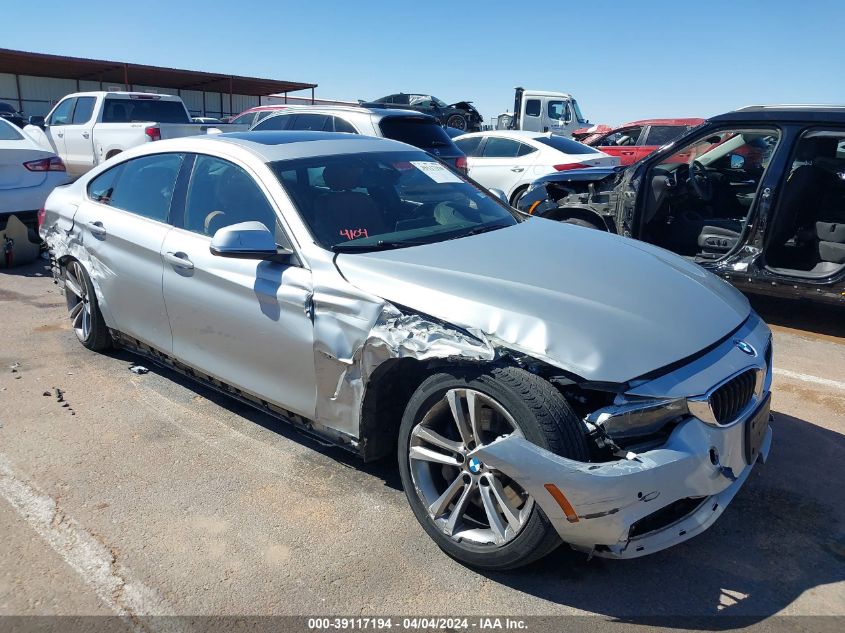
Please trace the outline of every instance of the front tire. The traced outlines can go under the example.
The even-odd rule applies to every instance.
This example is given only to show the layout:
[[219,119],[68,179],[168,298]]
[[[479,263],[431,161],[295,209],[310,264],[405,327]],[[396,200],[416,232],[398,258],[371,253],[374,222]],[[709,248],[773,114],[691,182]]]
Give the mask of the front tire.
[[64,270],[64,280],[66,301],[72,326],[79,341],[87,348],[93,351],[105,350],[111,346],[111,337],[98,305],[96,294],[89,276],[81,264],[75,260],[70,260]]
[[588,220],[580,218],[567,218],[562,221],[565,223],[570,224],[587,228],[599,230],[605,230],[597,224]]
[[424,381],[409,400],[399,430],[398,459],[403,486],[414,514],[425,530],[444,552],[468,566],[497,570],[513,569],[530,563],[552,552],[561,542],[549,520],[527,492],[506,474],[486,466],[468,455],[476,446],[487,444],[504,435],[516,434],[545,449],[576,460],[588,461],[589,452],[579,421],[561,394],[546,380],[519,368],[503,367],[486,371],[459,369],[433,375]]

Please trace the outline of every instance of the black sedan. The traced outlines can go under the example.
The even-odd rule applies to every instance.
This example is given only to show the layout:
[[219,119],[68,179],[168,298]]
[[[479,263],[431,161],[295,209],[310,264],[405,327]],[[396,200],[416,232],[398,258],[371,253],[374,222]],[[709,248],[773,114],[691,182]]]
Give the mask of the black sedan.
[[22,129],[27,123],[26,119],[21,113],[17,112],[13,106],[6,102],[0,101],[0,116]]
[[364,105],[386,108],[395,108],[416,110],[435,116],[445,126],[457,129],[466,132],[480,131],[483,121],[483,117],[469,101],[462,101],[449,105],[440,99],[429,94],[411,93],[399,93],[386,96]]

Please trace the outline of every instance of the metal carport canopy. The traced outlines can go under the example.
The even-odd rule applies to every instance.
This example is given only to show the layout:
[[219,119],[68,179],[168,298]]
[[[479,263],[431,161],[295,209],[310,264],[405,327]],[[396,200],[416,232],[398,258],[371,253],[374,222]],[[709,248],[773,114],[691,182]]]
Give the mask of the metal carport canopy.
[[0,48],[0,73],[107,82],[111,84],[122,84],[127,89],[133,85],[159,86],[165,88],[192,90],[259,96],[316,88],[317,84],[239,76],[101,60],[27,52]]

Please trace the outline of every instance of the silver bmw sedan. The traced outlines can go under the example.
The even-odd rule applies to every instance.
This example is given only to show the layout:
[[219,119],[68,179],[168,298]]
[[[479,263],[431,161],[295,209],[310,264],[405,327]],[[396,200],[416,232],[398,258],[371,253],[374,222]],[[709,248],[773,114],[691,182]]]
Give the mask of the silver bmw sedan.
[[254,132],[153,142],[120,154],[49,196],[41,227],[78,341],[91,350],[124,346],[371,460],[395,455],[413,515],[443,550],[466,565],[505,570],[536,560],[563,543],[598,556],[632,558],[660,550],[700,534],[716,520],[770,447],[771,334],[742,295],[717,277],[662,249],[609,234],[522,215],[490,193],[420,150],[391,140],[317,132]]

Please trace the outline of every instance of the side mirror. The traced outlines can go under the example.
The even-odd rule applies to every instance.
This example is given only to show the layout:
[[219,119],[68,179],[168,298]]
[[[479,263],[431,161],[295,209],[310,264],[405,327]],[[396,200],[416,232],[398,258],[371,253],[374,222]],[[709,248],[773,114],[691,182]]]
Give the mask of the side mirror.
[[43,129],[46,125],[45,121],[45,117],[40,115],[29,116],[29,124],[39,127]]
[[737,170],[743,169],[745,164],[745,159],[743,156],[736,154],[731,154],[730,159],[730,168]]
[[493,188],[488,191],[502,202],[506,205],[510,206],[509,200],[503,190],[497,188]]
[[263,223],[255,221],[250,221],[231,225],[220,229],[214,234],[210,247],[210,252],[215,256],[245,259],[256,259],[263,260],[272,259],[293,255],[292,251],[276,246],[275,237]]

